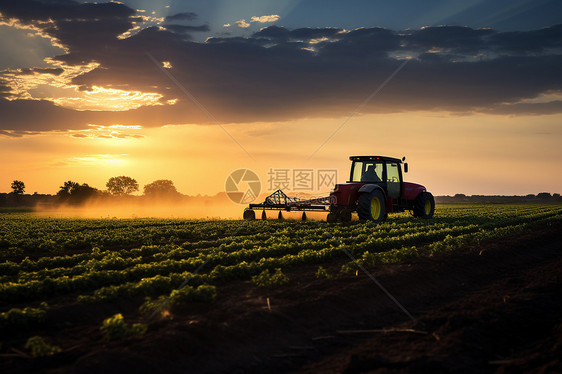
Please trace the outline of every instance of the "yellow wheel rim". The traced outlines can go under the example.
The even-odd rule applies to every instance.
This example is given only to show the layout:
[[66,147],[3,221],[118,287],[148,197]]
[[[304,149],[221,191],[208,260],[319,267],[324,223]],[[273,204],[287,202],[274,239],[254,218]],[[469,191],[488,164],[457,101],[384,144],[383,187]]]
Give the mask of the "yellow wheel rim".
[[425,215],[429,215],[431,211],[431,202],[428,200],[427,200],[424,207],[424,211]]
[[377,219],[380,217],[381,209],[381,205],[380,201],[378,197],[374,197],[371,201],[371,214],[372,218],[376,220]]

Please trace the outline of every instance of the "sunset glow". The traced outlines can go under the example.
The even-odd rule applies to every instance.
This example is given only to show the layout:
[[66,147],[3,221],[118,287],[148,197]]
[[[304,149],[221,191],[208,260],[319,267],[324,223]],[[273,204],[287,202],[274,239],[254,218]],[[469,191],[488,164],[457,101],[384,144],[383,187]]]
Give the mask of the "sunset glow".
[[[561,191],[562,128],[561,29],[543,9],[526,1],[509,8],[486,2],[464,6],[436,5],[416,15],[405,12],[403,20],[390,21],[374,15],[370,22],[363,14],[386,14],[393,6],[367,2],[353,11],[341,5],[321,16],[302,1],[286,7],[271,1],[233,9],[226,1],[215,7],[185,3],[146,3],[144,10],[134,1],[99,3],[69,2],[68,9],[58,10],[47,3],[37,11],[26,1],[9,1],[0,5],[0,39],[5,52],[0,59],[0,184],[0,192],[9,192],[12,179],[25,180],[28,192],[55,194],[62,182],[71,179],[103,190],[108,179],[117,175],[133,176],[142,186],[158,179],[172,179],[179,192],[190,195],[222,193],[229,172],[243,167],[256,171],[265,186],[270,168],[337,169],[340,183],[348,179],[350,155],[377,154],[407,158],[411,169],[406,178],[429,186],[435,195],[474,194],[519,195]],[[524,20],[523,8],[545,15],[534,23]],[[489,11],[485,21],[471,13],[485,5]]]

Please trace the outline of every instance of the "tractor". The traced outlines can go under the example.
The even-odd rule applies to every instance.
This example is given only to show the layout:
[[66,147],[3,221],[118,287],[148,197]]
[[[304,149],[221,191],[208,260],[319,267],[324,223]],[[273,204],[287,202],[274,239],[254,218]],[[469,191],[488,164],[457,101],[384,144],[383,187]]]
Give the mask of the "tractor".
[[368,220],[376,222],[383,222],[389,213],[395,213],[410,210],[415,217],[427,219],[434,217],[435,204],[433,196],[423,185],[403,181],[402,165],[404,165],[404,172],[408,172],[408,164],[404,163],[405,157],[401,159],[383,156],[350,156],[351,166],[349,181],[344,184],[336,184],[329,196],[307,200],[290,197],[279,190],[268,196],[263,203],[249,205],[244,212],[243,218],[249,220],[255,219],[255,210],[262,210],[262,219],[266,218],[265,210],[279,210],[279,218],[283,218],[281,211],[303,211],[302,219],[306,219],[306,211],[321,211],[328,212],[327,222],[348,221],[352,220],[352,213],[356,212],[360,220]]

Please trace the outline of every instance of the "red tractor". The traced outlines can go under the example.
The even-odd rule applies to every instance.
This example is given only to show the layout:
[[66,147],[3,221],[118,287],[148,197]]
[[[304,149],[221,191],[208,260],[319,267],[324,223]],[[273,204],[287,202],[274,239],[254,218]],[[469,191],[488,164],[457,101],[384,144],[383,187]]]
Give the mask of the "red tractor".
[[402,212],[408,210],[416,217],[428,219],[433,217],[435,206],[433,195],[422,185],[403,181],[402,164],[404,165],[404,172],[408,172],[408,164],[403,162],[405,158],[400,159],[382,156],[350,156],[352,162],[349,181],[344,184],[337,184],[329,197],[315,199],[303,200],[289,197],[279,190],[268,196],[264,202],[259,204],[251,204],[244,212],[244,219],[255,219],[255,209],[262,210],[262,220],[266,217],[265,210],[280,210],[279,217],[282,218],[281,211],[303,211],[303,219],[306,219],[305,211],[328,211],[327,222],[344,221],[350,221],[353,212],[357,212],[360,220],[383,221],[389,213]]

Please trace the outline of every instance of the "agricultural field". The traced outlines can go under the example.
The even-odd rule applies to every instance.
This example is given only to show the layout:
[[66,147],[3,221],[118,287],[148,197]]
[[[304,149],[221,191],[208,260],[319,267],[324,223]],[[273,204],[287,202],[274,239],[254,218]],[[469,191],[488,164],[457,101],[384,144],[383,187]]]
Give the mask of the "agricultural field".
[[[395,331],[421,331],[425,340],[439,329],[428,320],[422,326],[419,318],[410,319],[380,291],[368,276],[375,274],[414,316],[424,316],[425,311],[453,302],[467,302],[499,276],[516,270],[518,278],[534,276],[523,272],[550,266],[551,273],[543,269],[543,286],[549,291],[560,278],[560,243],[558,237],[562,227],[562,205],[439,205],[432,220],[415,219],[408,213],[392,215],[382,225],[357,221],[329,224],[323,221],[135,219],[77,219],[36,217],[33,213],[9,212],[0,213],[0,368],[2,372],[122,371],[124,367],[142,372],[169,372],[290,371],[317,372],[339,364],[343,370],[372,364],[379,367],[394,358],[363,358],[368,353],[342,349],[356,345],[376,347],[383,343],[361,335],[360,330],[406,325]],[[168,360],[180,352],[186,360]],[[501,357],[494,361],[509,365],[510,361]],[[342,337],[333,344],[336,329]],[[478,298],[468,305],[479,305]]]

